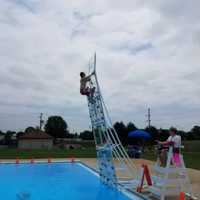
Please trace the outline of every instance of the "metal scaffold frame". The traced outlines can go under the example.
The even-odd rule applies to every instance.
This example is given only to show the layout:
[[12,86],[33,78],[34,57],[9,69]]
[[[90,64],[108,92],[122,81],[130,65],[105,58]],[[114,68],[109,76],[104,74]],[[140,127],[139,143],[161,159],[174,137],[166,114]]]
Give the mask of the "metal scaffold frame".
[[[89,85],[90,90],[94,90],[94,94],[88,96],[88,103],[89,111],[92,127],[93,132],[96,145],[97,155],[99,166],[100,176],[104,177],[102,181],[108,180],[108,184],[112,186],[116,186],[116,182],[124,184],[131,183],[128,181],[124,181],[124,177],[120,176],[117,172],[119,170],[124,170],[128,175],[133,186],[133,179],[138,181],[138,176],[136,166],[132,162],[127,153],[121,142],[115,129],[114,128],[102,95],[97,77],[96,68],[96,53],[92,64],[90,64],[90,68],[89,72],[91,76],[90,80]],[[112,173],[105,172],[106,166],[112,169]],[[100,152],[107,150],[111,152],[104,155]],[[109,174],[113,174],[113,184],[110,184],[110,180],[112,179]],[[106,157],[106,155],[109,159],[106,162],[101,156]]]

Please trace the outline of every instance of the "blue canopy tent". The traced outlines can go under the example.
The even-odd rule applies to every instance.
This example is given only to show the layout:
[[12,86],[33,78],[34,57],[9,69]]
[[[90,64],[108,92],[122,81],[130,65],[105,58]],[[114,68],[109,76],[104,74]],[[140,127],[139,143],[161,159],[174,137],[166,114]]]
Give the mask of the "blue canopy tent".
[[151,139],[151,135],[147,132],[142,130],[137,130],[129,132],[128,137],[131,138],[140,138],[146,140],[147,140]]
[[133,138],[135,139],[134,142],[135,140],[134,144],[136,141],[136,144],[132,145],[129,146],[128,151],[129,156],[135,158],[139,158],[141,157],[141,153],[144,152],[144,144],[146,140],[150,140],[151,139],[151,135],[147,132],[142,130],[137,130],[129,132],[128,136],[129,138]]

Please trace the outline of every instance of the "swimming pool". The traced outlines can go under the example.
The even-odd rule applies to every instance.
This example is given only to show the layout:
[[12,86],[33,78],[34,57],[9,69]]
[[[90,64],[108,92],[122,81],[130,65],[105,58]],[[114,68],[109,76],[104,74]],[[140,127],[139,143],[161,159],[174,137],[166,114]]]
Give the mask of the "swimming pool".
[[[131,200],[128,196],[123,193],[116,190],[111,189],[101,183],[97,174],[92,170],[86,166],[81,163],[71,163],[64,162],[60,163],[48,163],[26,164],[0,164],[0,195],[2,200],[107,200]],[[137,196],[138,195],[133,195],[133,200],[140,200],[143,199]]]

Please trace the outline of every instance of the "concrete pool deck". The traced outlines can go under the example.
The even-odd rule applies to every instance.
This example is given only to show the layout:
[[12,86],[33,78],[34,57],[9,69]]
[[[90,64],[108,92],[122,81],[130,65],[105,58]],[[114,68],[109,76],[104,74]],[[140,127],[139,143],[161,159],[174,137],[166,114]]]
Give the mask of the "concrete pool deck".
[[[197,199],[200,199],[200,172],[199,170],[191,169],[187,169],[189,174],[190,180],[192,184],[193,191],[195,196],[199,198]],[[143,164],[147,164],[150,168],[151,172],[154,164],[154,162],[148,160],[140,159],[134,159],[133,162],[138,168]],[[80,160],[93,168],[96,168],[97,164],[96,159],[84,158],[82,159],[80,159]],[[169,198],[169,200],[172,200],[172,198]]]
[[[198,170],[192,169],[188,169],[189,176],[191,181],[194,194],[199,200],[200,198],[200,171]],[[94,158],[80,158],[76,159],[78,160],[95,169],[96,169],[97,165],[97,160]],[[154,162],[147,160],[140,159],[137,159],[133,160],[133,162],[138,168],[143,164],[148,164],[149,167],[151,171],[154,164]],[[15,163],[15,160],[11,159],[1,159],[0,162],[1,163],[7,162],[10,163]],[[62,159],[52,159],[52,162],[61,161],[70,161],[70,159],[66,158],[67,159],[60,158]],[[43,162],[47,162],[47,159],[34,159],[37,161]],[[20,161],[30,163],[30,158],[29,160],[25,159],[21,159]],[[169,198],[169,200],[173,200],[175,199]]]

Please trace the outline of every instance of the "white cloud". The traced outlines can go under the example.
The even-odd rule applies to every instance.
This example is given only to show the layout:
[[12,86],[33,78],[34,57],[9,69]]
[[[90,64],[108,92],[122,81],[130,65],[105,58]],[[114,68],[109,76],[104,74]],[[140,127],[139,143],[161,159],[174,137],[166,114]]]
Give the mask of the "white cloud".
[[60,114],[66,119],[72,129],[78,130],[89,127],[89,118],[87,109],[86,99],[79,94],[79,71],[87,71],[88,58],[97,50],[97,64],[99,77],[105,99],[114,120],[134,121],[140,127],[145,126],[145,113],[148,106],[152,107],[154,125],[163,127],[174,125],[188,129],[194,124],[199,122],[199,106],[200,90],[198,86],[200,73],[199,60],[200,45],[199,4],[198,0],[190,1],[183,0],[157,1],[150,2],[144,1],[118,1],[108,0],[98,1],[80,0],[76,1],[30,0],[0,0],[0,59],[1,63],[0,84],[0,129],[22,129],[29,125],[37,123],[39,112],[44,112],[48,115],[53,114]]

